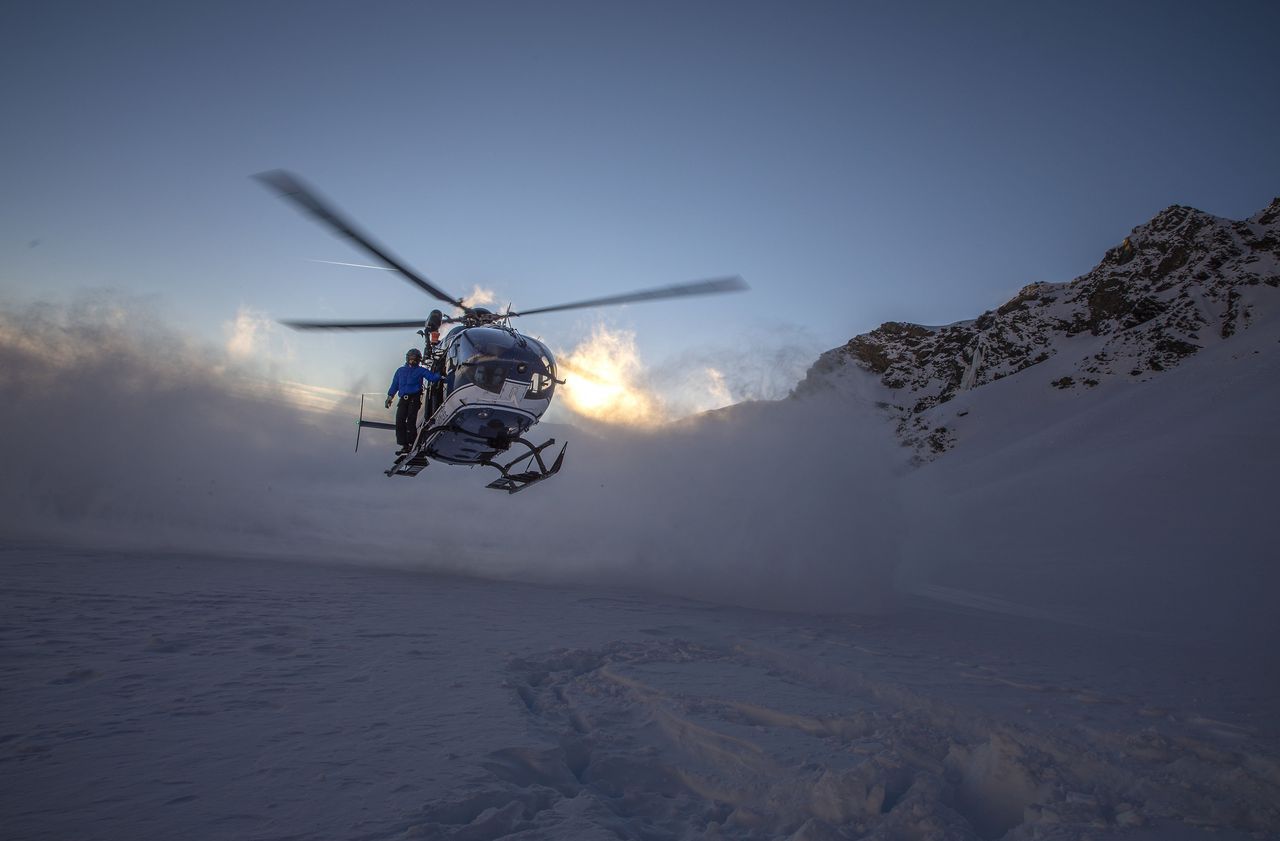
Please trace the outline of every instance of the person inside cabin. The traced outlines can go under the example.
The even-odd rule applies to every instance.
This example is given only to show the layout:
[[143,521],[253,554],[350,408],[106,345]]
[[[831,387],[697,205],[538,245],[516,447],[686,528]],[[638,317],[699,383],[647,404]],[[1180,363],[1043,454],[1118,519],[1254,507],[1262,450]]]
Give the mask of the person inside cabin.
[[396,440],[398,445],[397,454],[404,454],[412,449],[417,431],[417,416],[422,402],[424,381],[433,383],[440,380],[441,376],[421,365],[422,352],[416,348],[410,348],[406,355],[405,365],[400,367],[394,374],[385,404],[388,409],[398,393],[400,399],[396,411]]

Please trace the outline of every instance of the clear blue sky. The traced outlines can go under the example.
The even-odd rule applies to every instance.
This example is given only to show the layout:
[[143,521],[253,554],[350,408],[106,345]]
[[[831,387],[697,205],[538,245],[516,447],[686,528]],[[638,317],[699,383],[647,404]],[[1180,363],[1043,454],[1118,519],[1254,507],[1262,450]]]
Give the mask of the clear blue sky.
[[[0,85],[5,116],[0,138],[0,286],[6,299],[59,298],[102,286],[159,299],[177,329],[213,340],[244,305],[276,317],[400,318],[426,314],[433,302],[388,274],[307,263],[306,257],[362,262],[365,258],[250,180],[251,173],[280,166],[300,173],[435,283],[458,295],[481,283],[523,308],[728,273],[743,274],[754,291],[690,304],[647,304],[599,313],[613,325],[639,330],[642,351],[655,360],[691,348],[778,340],[797,329],[819,350],[890,319],[946,324],[996,306],[1027,281],[1065,281],[1087,270],[1132,227],[1174,202],[1241,219],[1280,193],[1280,103],[1276,57],[1280,4],[1272,2],[803,3],[696,2],[8,3],[0,11]],[[414,338],[410,333],[300,337],[299,380],[343,387],[363,372],[380,381]],[[520,324],[563,348],[588,330],[596,315],[562,312]]]

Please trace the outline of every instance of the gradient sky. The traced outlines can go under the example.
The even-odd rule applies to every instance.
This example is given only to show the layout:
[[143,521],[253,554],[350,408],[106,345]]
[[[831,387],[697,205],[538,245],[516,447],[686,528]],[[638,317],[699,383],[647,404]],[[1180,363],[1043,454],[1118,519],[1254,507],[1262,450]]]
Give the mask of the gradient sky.
[[[1243,219],[1280,193],[1280,104],[1275,71],[1280,4],[1269,2],[815,3],[684,2],[6,3],[0,13],[0,83],[6,115],[0,143],[0,301],[69,300],[101,287],[152,298],[176,329],[218,343],[242,308],[274,317],[399,318],[426,314],[433,302],[390,274],[309,263],[307,257],[364,263],[367,259],[248,178],[277,166],[298,172],[436,284],[460,296],[479,283],[524,308],[723,274],[741,273],[754,289],[743,296],[531,317],[519,325],[563,348],[585,336],[597,320],[638,332],[640,350],[654,362],[692,350],[765,348],[792,341],[820,351],[889,319],[938,324],[974,317],[1032,281],[1066,281],[1088,270],[1133,227],[1173,202]],[[289,375],[310,384],[347,387],[364,374],[380,385],[415,336],[385,333],[287,337],[295,354]]]

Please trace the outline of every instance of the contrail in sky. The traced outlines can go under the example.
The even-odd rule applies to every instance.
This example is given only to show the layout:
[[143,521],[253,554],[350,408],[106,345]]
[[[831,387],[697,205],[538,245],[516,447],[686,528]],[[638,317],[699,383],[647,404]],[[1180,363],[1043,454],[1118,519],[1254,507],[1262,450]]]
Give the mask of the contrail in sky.
[[322,263],[334,265],[372,269],[388,271],[395,271],[391,267],[381,266],[326,260],[314,258],[307,258],[312,262]]

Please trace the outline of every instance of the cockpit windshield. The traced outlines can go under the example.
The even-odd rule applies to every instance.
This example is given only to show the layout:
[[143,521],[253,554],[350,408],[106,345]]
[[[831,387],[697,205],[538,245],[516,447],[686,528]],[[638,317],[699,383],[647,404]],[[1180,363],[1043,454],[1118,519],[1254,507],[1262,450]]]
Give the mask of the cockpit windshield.
[[459,331],[447,354],[447,367],[454,389],[470,383],[490,392],[499,393],[508,380],[528,385],[528,390],[524,396],[531,399],[550,399],[555,382],[555,363],[549,349],[536,339],[496,327],[474,327]]

